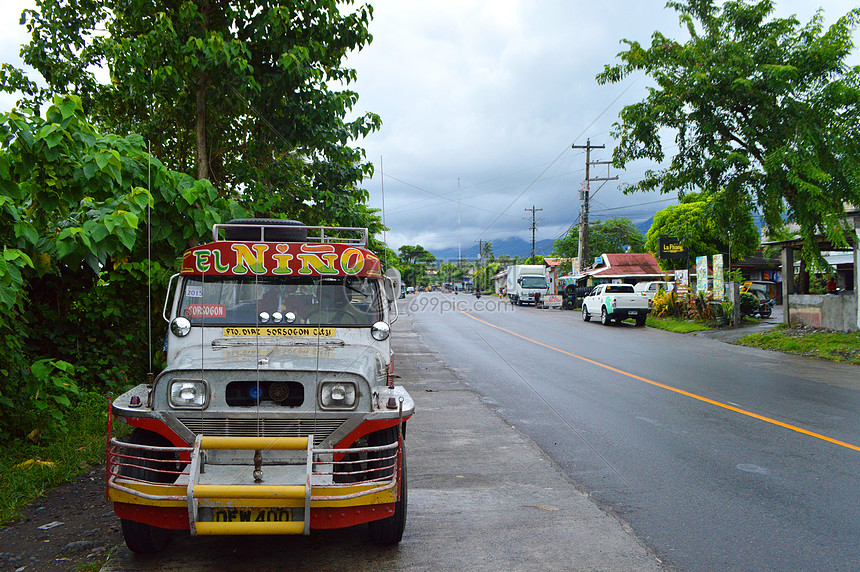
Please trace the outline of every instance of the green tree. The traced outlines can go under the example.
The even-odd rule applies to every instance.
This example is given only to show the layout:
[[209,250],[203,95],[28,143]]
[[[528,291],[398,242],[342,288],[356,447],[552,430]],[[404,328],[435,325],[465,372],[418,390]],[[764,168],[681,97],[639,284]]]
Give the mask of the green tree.
[[860,9],[852,10],[825,31],[820,11],[803,27],[796,18],[772,18],[773,1],[676,0],[666,4],[677,12],[690,37],[683,44],[655,31],[647,48],[635,41],[623,40],[628,48],[619,54],[622,63],[606,67],[596,78],[600,84],[619,82],[635,71],[644,71],[656,84],[643,101],[623,108],[613,134],[618,140],[613,162],[618,169],[639,158],[663,162],[667,159],[660,133],[667,128],[674,131],[677,150],[665,166],[647,172],[643,179],[626,190],[658,190],[662,192],[725,192],[727,204],[742,204],[759,209],[770,228],[779,229],[788,221],[797,223],[805,240],[804,258],[822,261],[814,236],[821,232],[837,244],[846,245],[843,202],[860,203],[860,68],[848,68],[844,60],[851,52]]
[[481,252],[479,254],[485,264],[495,261],[495,259],[492,242],[487,241],[482,244],[481,248]]
[[[629,219],[621,217],[604,220],[594,220],[589,222],[589,252],[596,256],[605,253],[625,252],[628,248],[633,252],[643,252],[645,239],[634,224]],[[573,258],[578,256],[579,234],[579,226],[570,229],[565,236],[554,242],[552,257]]]
[[[372,232],[380,231],[378,217],[364,205],[368,194],[357,185],[373,171],[362,150],[348,144],[380,127],[379,116],[368,113],[347,121],[359,97],[354,91],[333,89],[356,80],[356,71],[343,66],[346,55],[367,45],[372,40],[367,28],[373,8],[362,4],[352,11],[336,0],[294,0],[284,3],[255,0],[229,2],[170,0],[84,0],[72,3],[61,0],[41,0],[38,10],[25,10],[21,19],[31,32],[31,41],[22,48],[22,58],[42,75],[47,86],[43,88],[5,64],[0,75],[5,90],[23,89],[26,99],[37,108],[54,94],[78,93],[100,128],[122,133],[139,132],[151,145],[151,152],[172,169],[212,181],[220,196],[234,198],[256,212],[296,217],[308,223],[371,227]],[[93,73],[101,67],[110,71],[111,83],[100,84]]]
[[[684,196],[679,205],[668,207],[656,213],[652,225],[647,234],[645,249],[657,256],[658,250],[658,241],[660,236],[675,236],[688,250],[690,259],[700,256],[722,253],[730,253],[732,260],[740,260],[755,252],[759,244],[759,234],[751,214],[742,208],[734,208],[718,203],[725,198],[704,193],[691,193]],[[687,259],[658,259],[660,267],[665,270],[686,268],[688,263]]]
[[413,246],[409,245],[404,245],[399,248],[400,269],[403,277],[404,284],[415,285],[426,285],[429,281],[427,274],[426,264],[436,260],[435,256],[420,245]]
[[[211,232],[211,226],[227,217],[247,215],[235,202],[220,198],[211,184],[171,170],[147,154],[143,139],[135,134],[124,137],[96,132],[86,120],[79,97],[55,97],[44,118],[27,111],[13,111],[0,115],[0,237],[4,243],[0,280],[0,439],[28,433],[34,427],[62,427],[63,409],[81,389],[102,389],[141,378],[148,368],[147,311],[147,250],[151,251],[155,314],[177,255],[190,242],[196,242]],[[152,235],[151,249],[144,237]],[[151,192],[145,188],[151,178]]]

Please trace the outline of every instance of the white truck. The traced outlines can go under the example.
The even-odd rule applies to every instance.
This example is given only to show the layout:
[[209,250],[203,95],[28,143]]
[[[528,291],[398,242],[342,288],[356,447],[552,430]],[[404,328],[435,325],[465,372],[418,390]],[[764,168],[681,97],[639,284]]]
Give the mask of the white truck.
[[656,294],[662,289],[667,292],[673,291],[675,286],[675,282],[657,281],[650,281],[646,282],[641,282],[634,285],[634,291],[643,295],[647,298],[650,307]]
[[647,297],[634,291],[633,285],[627,284],[601,284],[592,289],[589,295],[583,299],[582,308],[582,316],[584,321],[589,322],[592,316],[600,316],[600,320],[603,325],[609,325],[614,321],[619,322],[628,318],[635,318],[637,326],[643,326],[650,310]]
[[514,265],[508,267],[507,282],[507,294],[511,302],[516,305],[531,304],[539,304],[541,299],[548,293],[548,284],[545,267],[541,265]]

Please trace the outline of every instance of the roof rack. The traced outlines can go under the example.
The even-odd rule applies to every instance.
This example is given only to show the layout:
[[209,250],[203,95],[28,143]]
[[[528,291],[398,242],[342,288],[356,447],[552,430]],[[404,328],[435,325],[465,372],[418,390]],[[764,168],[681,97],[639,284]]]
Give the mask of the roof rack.
[[266,229],[281,230],[287,228],[293,230],[303,230],[308,232],[305,239],[296,242],[332,243],[353,244],[367,248],[369,241],[368,228],[352,227],[302,226],[296,225],[287,227],[275,224],[241,224],[221,223],[213,225],[213,242],[226,241],[220,237],[219,230],[231,228],[239,228],[246,230],[250,227],[259,228],[260,233],[259,241],[263,243]]

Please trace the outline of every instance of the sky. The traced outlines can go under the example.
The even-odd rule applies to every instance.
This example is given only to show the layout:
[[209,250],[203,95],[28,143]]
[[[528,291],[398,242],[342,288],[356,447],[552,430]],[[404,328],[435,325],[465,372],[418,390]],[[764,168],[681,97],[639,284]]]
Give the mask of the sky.
[[[517,237],[531,241],[532,207],[536,210],[536,240],[560,238],[579,219],[579,192],[585,177],[585,151],[570,146],[590,144],[606,148],[592,150],[591,161],[609,161],[615,144],[610,132],[622,108],[642,100],[650,83],[644,74],[633,74],[620,83],[600,86],[594,78],[606,64],[615,64],[624,38],[648,45],[654,30],[681,41],[686,37],[675,13],[661,0],[605,0],[599,3],[576,0],[370,0],[374,14],[370,27],[374,42],[348,58],[346,65],[357,70],[359,80],[349,87],[360,94],[355,113],[374,112],[382,118],[383,129],[358,142],[375,168],[374,176],[364,181],[373,208],[383,209],[389,247],[420,244],[429,250],[447,248],[467,250],[479,240],[496,241]],[[622,183],[635,183],[653,163],[639,160],[621,172],[604,166],[591,167],[591,177],[619,177],[615,180],[591,183],[591,218],[626,217],[639,224],[658,210],[677,203],[671,196],[654,193],[622,194],[618,188]],[[19,66],[18,49],[28,36],[17,18],[23,8],[33,6],[33,0],[4,0],[0,25],[0,60]],[[795,15],[805,24],[819,7],[823,8],[826,26],[860,4],[860,0],[776,0],[776,17]],[[15,99],[0,93],[0,111],[13,107]],[[848,63],[860,64],[856,49]]]

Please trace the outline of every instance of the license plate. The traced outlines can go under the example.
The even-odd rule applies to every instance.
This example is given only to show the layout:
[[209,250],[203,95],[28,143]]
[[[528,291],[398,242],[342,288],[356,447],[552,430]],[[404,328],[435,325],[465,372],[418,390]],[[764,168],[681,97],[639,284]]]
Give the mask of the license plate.
[[629,315],[637,315],[638,313],[638,311],[628,311]]
[[239,508],[227,508],[223,509],[212,509],[212,522],[292,522],[292,510],[284,508],[265,509]]

